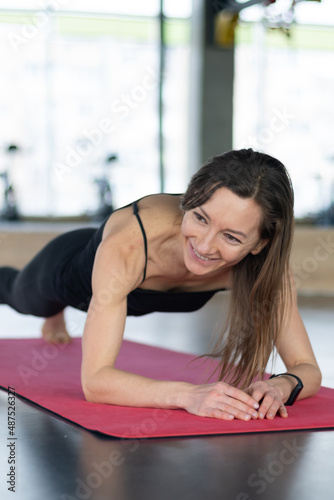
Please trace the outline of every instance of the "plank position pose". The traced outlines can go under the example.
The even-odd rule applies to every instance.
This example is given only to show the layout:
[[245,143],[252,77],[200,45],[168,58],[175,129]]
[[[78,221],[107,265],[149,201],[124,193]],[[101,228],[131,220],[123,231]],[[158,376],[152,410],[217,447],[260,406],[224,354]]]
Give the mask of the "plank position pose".
[[[8,304],[19,312],[46,318],[42,331],[44,338],[50,341],[69,340],[63,316],[64,307],[71,306],[88,312],[83,335],[82,386],[86,399],[91,402],[129,406],[185,409],[192,414],[229,420],[237,419],[287,417],[286,402],[290,404],[298,378],[305,385],[298,398],[310,397],[319,390],[321,375],[297,307],[296,293],[289,267],[289,260],[293,228],[293,191],[288,174],[282,163],[270,156],[249,149],[229,152],[212,158],[194,174],[184,195],[157,194],[145,197],[112,213],[98,229],[79,229],[59,236],[46,245],[28,265],[20,271],[9,267],[0,267],[0,303]],[[226,326],[212,354],[220,360],[220,378],[216,383],[196,385],[180,381],[158,381],[116,369],[115,362],[121,346],[127,315],[141,315],[155,311],[172,312],[199,310],[218,290],[229,289],[231,297]],[[262,377],[270,355],[276,347],[289,373],[264,381]]]

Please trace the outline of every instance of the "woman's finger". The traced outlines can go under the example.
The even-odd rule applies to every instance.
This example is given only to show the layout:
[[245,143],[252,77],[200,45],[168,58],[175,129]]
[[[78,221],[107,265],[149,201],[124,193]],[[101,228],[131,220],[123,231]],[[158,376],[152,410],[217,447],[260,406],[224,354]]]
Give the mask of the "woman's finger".
[[233,416],[235,418],[243,420],[248,420],[258,418],[258,414],[256,410],[250,408],[242,403],[236,401],[237,400],[233,400],[233,399],[225,403],[217,403],[217,407],[220,411]]
[[223,420],[232,421],[235,417],[231,413],[224,411],[221,410],[217,408],[213,408],[209,414],[207,415],[210,417]]
[[251,388],[249,393],[255,401],[256,401],[261,404],[260,402],[264,396],[265,394],[265,389],[263,388]]
[[259,412],[259,416],[260,418],[264,418],[273,419],[277,413],[281,408],[284,408],[284,406],[280,400],[276,399],[271,396],[265,397],[264,404],[260,406]]
[[283,405],[281,405],[279,409],[279,415],[284,418],[287,418],[288,417],[288,413],[286,407]]
[[257,410],[253,407],[246,404],[234,398],[232,398],[228,396],[226,396],[226,400],[224,397],[224,404],[228,407],[228,411],[238,418],[243,418],[247,415],[253,418],[258,418],[258,414]]
[[238,401],[240,401],[245,404],[251,408],[253,408],[258,409],[259,405],[257,401],[252,396],[241,390],[224,383],[220,383],[225,385],[222,389],[222,393]]
[[[263,400],[258,411],[259,415],[259,418],[262,419],[268,416],[269,409],[271,408],[275,401],[275,399],[274,395],[270,394],[266,394],[263,398]],[[277,406],[276,411],[278,410],[280,403],[279,401]]]

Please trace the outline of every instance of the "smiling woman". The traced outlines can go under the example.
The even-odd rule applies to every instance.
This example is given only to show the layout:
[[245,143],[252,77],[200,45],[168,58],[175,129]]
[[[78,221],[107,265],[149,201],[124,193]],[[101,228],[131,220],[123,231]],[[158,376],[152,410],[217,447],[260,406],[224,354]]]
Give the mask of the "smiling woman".
[[[249,384],[256,375],[262,377],[271,353],[278,342],[284,319],[291,308],[291,296],[289,274],[289,257],[291,248],[293,219],[293,192],[290,180],[285,168],[279,161],[266,155],[249,151],[233,152],[211,159],[194,177],[191,185],[183,198],[183,206],[185,210],[204,205],[215,215],[211,222],[209,216],[201,222],[207,232],[212,235],[218,230],[217,249],[226,266],[230,266],[231,297],[230,308],[222,334],[218,339],[212,355],[220,359],[221,365],[220,377],[234,384]],[[230,370],[233,365],[237,365],[236,369]]]
[[[223,264],[226,268],[236,264],[250,252],[254,255],[260,252],[267,241],[261,239],[259,233],[259,227],[261,219],[261,208],[250,198],[242,199],[225,187],[217,189],[205,205],[205,210],[203,205],[194,210],[185,212],[182,223],[181,230],[188,246],[187,252],[193,259],[201,264],[206,263],[206,270],[199,268],[197,274],[207,273],[208,265],[213,270],[212,264],[214,260],[217,269],[221,269]],[[187,267],[191,266],[192,259]]]
[[[297,307],[295,290],[291,291],[289,263],[293,226],[293,190],[286,169],[278,160],[250,149],[230,152],[211,158],[192,178],[183,196],[162,194],[147,196],[111,214],[98,229],[83,229],[64,234],[52,241],[21,271],[8,267],[0,269],[0,303],[8,304],[21,313],[47,317],[42,332],[47,341],[69,341],[62,311],[69,305],[88,312],[83,336],[82,385],[86,399],[92,402],[130,406],[169,408],[182,408],[193,414],[223,419],[274,418],[277,412],[284,417],[288,416],[284,402],[292,403],[304,382],[304,389],[299,397],[307,397],[316,393],[320,385],[321,375]],[[225,326],[211,355],[220,359],[221,371],[217,383],[197,385],[182,382],[158,381],[116,369],[115,364],[122,341],[127,315],[140,315],[155,311],[192,311],[201,308],[218,290],[230,288],[231,303]],[[269,357],[274,348],[278,350],[290,374],[265,381],[261,380]],[[294,390],[297,377],[298,391]]]
[[[283,164],[270,156],[249,150],[237,152],[233,151],[221,156],[210,159],[195,175],[183,198],[182,207],[187,211],[205,206],[215,214],[213,222],[207,217],[209,223],[202,221],[211,236],[218,229],[222,230],[221,256],[231,268],[231,306],[224,332],[229,332],[228,338],[218,340],[214,354],[221,359],[222,366],[221,377],[229,375],[231,383],[248,383],[257,375],[263,376],[270,354],[277,343],[284,319],[291,302],[289,263],[293,230],[293,190],[289,176]],[[239,360],[238,367],[232,374],[229,369]],[[240,238],[228,244],[224,242],[238,235]],[[217,347],[223,341],[223,347]]]

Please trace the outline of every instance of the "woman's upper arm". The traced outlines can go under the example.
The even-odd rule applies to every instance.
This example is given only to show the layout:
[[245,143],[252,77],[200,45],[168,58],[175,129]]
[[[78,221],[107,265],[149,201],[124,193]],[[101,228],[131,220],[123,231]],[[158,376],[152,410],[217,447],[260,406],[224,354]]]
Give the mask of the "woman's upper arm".
[[140,244],[129,247],[127,234],[120,233],[102,242],[99,247],[96,254],[92,278],[92,297],[87,314],[82,343],[82,383],[84,387],[91,377],[105,366],[114,366],[123,339],[127,310],[127,295],[141,283],[142,269],[141,255],[143,251]]
[[292,296],[291,305],[288,309],[287,319],[279,340],[277,347],[277,349],[288,370],[299,364],[306,363],[311,364],[318,367],[316,359],[306,330],[298,309],[297,300],[297,292],[293,276],[291,276],[291,282]]

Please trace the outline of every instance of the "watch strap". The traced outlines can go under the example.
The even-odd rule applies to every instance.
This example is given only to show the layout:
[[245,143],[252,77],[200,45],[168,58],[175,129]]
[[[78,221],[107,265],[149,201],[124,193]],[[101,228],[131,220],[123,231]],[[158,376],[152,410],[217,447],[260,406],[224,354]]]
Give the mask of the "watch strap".
[[295,388],[292,391],[288,399],[285,404],[285,406],[290,406],[294,403],[304,386],[303,385],[302,381],[297,375],[290,373],[283,373],[279,374],[274,374],[270,376],[270,379],[273,378],[281,376],[289,376],[293,377],[297,380],[297,384]]

